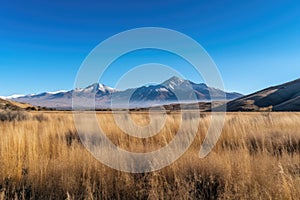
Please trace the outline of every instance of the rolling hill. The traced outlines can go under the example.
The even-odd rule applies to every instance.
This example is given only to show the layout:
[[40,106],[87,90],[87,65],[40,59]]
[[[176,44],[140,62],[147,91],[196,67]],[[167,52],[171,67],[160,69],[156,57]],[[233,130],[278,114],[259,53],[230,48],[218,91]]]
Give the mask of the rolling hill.
[[279,111],[300,111],[300,79],[298,79],[293,81],[279,85],[270,87],[262,90],[231,101],[227,103],[227,111],[262,111],[266,110]]
[[0,110],[21,110],[36,109],[35,107],[27,103],[14,102],[14,101],[2,99],[0,97]]

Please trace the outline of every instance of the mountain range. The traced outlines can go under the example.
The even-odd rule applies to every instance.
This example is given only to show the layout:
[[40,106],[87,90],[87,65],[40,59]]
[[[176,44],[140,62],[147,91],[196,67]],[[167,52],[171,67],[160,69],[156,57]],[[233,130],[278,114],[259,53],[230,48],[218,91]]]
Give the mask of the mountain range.
[[218,100],[225,101],[232,100],[243,96],[244,95],[234,92],[226,92],[216,88],[210,87],[203,83],[198,84],[191,81],[182,79],[178,77],[174,76],[169,79],[161,83],[161,84],[137,87],[124,90],[117,90],[99,83],[95,83],[84,88],[78,88],[69,91],[47,92],[35,94],[20,96],[10,99],[19,102],[28,103],[32,105],[37,106],[60,109],[72,109],[72,97],[74,94],[84,103],[89,98],[95,98],[95,108],[125,108],[129,105],[130,108],[141,107],[149,107],[157,105],[162,105],[174,103],[191,102],[200,101],[205,102]]
[[[181,79],[177,77],[173,77],[162,83],[157,85],[144,86],[120,91],[98,83],[89,86],[85,88],[68,91],[47,92],[33,95],[14,96],[9,99],[0,99],[0,110],[11,109],[9,110],[30,109],[41,109],[30,105],[31,104],[37,106],[67,109],[71,108],[73,94],[79,95],[83,99],[90,96],[96,96],[96,107],[101,108],[108,108],[111,104],[112,99],[116,99],[118,103],[125,101],[127,96],[131,96],[130,101],[132,107],[154,107],[163,105],[167,110],[190,109],[198,108],[202,111],[211,111],[211,100],[214,101],[215,110],[224,110],[224,105],[228,111],[300,111],[300,79],[267,88],[245,96],[237,93],[227,93],[218,89],[212,88],[202,83],[197,84],[190,81]],[[175,93],[185,97],[186,102],[180,103],[177,101]],[[188,102],[194,94],[197,98],[197,102]],[[226,101],[220,97],[226,94]],[[188,89],[192,87],[193,93]],[[212,98],[208,95],[212,93]],[[123,104],[118,104],[121,108]]]
[[229,112],[235,112],[240,111],[247,112],[254,111],[252,112],[271,111],[284,111],[282,112],[291,111],[300,111],[300,79],[298,79],[293,81],[282,84],[275,86],[270,87],[248,95],[229,101],[214,101],[214,105],[210,102],[185,103],[181,104],[172,104],[164,105],[165,109],[173,111],[183,109],[191,110],[196,108],[203,112],[210,111],[214,108],[213,111],[224,111],[225,109]]

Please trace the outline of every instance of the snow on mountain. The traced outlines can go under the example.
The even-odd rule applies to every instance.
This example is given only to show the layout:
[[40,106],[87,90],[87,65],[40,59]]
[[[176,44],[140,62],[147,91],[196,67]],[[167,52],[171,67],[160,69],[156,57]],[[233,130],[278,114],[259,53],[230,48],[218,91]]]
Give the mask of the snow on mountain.
[[78,98],[82,99],[82,102],[86,102],[87,98],[95,98],[96,108],[106,108],[111,107],[112,101],[118,103],[118,105],[128,105],[128,100],[131,107],[143,107],[155,104],[165,104],[169,102],[190,101],[200,101],[221,100],[225,100],[224,95],[228,99],[234,99],[242,96],[241,94],[235,93],[227,93],[221,90],[209,87],[203,83],[198,84],[174,76],[160,84],[139,87],[137,88],[133,88],[121,91],[117,90],[100,83],[95,83],[90,85],[85,88],[77,88],[73,90],[67,91],[46,92],[38,94],[22,96],[12,98],[16,101],[29,103],[36,106],[41,106],[57,108],[72,108],[72,95],[76,94]]
[[174,90],[175,88],[181,85],[186,81],[184,80],[179,78],[179,77],[174,76],[162,83],[163,86],[164,84],[165,86],[170,88]]
[[59,91],[50,92],[46,92],[49,94],[53,94],[64,93],[68,91],[66,90],[57,90]]
[[14,95],[6,96],[0,96],[0,98],[5,99],[10,99],[22,97],[27,95],[21,94],[12,94]]
[[103,84],[97,83],[93,83],[95,84],[90,85],[85,88],[76,88],[75,90],[76,92],[93,93],[97,92],[110,93],[115,92],[116,90]]

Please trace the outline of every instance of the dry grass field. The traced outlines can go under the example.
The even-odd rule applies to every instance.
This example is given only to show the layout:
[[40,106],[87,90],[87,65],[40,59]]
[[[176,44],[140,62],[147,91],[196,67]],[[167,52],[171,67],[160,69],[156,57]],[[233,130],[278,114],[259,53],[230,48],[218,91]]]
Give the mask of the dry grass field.
[[[0,199],[300,199],[300,113],[227,113],[225,125],[220,139],[212,152],[204,159],[198,158],[199,148],[203,140],[210,122],[209,114],[202,114],[199,128],[196,138],[187,152],[173,164],[161,170],[149,173],[135,174],[121,172],[110,168],[100,163],[83,147],[76,133],[72,113],[68,112],[32,112],[18,117],[0,117]],[[146,152],[157,149],[167,144],[174,137],[178,127],[180,115],[176,114],[168,114],[165,126],[160,133],[150,138],[144,139],[134,138],[123,133],[116,125],[111,114],[107,113],[99,113],[97,116],[102,127],[113,142],[124,149],[137,152]],[[142,125],[147,124],[149,120],[145,113],[133,113],[131,118]]]

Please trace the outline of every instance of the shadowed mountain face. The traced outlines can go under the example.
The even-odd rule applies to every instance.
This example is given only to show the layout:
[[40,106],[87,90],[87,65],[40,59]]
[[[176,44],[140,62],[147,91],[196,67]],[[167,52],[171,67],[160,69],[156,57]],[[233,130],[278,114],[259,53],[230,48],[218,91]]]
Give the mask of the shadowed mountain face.
[[[196,97],[197,100],[230,100],[235,99],[242,96],[241,94],[233,92],[234,93],[230,93],[211,87],[208,86],[204,83],[197,84],[193,82],[188,80],[184,80],[174,76],[161,84],[173,92],[183,100],[190,101],[188,100],[193,99]],[[226,97],[226,99],[223,98]]]
[[70,109],[72,106],[72,95],[76,94],[76,96],[82,100],[82,104],[86,103],[88,98],[95,98],[95,104],[96,108],[126,108],[129,101],[129,107],[146,107],[171,103],[204,101],[219,100],[230,100],[243,96],[238,93],[228,93],[218,89],[210,87],[203,83],[197,84],[190,81],[181,79],[177,77],[171,77],[171,78],[162,83],[161,84],[128,89],[123,91],[119,91],[98,83],[93,84],[87,87],[64,92],[52,93],[47,92],[35,95],[27,95],[22,97],[14,98],[15,101],[29,103],[33,105],[47,107],[62,109]]
[[227,103],[227,111],[260,111],[264,110],[283,111],[300,111],[300,79],[280,85],[271,87],[249,95],[234,100]]

